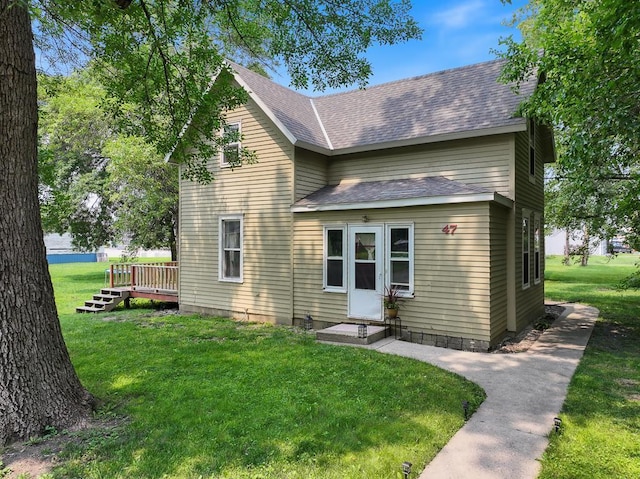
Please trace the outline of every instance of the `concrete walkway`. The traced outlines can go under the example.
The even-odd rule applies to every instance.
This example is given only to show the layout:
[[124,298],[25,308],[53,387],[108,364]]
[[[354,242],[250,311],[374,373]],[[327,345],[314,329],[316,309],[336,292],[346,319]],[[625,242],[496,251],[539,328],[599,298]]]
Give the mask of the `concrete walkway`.
[[459,374],[480,385],[486,392],[487,398],[471,418],[454,436],[420,475],[420,479],[535,479],[540,471],[539,459],[548,445],[548,435],[554,427],[554,419],[559,413],[565,399],[569,382],[581,358],[599,313],[597,309],[575,304],[563,304],[565,311],[527,352],[514,354],[473,353],[421,345],[404,341],[384,340],[369,346],[377,351],[418,359]]

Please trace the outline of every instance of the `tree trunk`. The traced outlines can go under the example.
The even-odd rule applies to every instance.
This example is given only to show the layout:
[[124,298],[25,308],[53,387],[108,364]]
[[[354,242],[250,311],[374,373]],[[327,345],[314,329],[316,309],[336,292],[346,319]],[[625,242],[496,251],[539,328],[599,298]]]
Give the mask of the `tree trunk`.
[[172,216],[172,225],[170,233],[170,241],[171,261],[178,261],[178,242],[177,242],[179,222],[178,219],[178,209],[176,208],[174,213]]
[[585,224],[584,228],[583,243],[583,248],[581,258],[581,266],[587,266],[589,258],[590,252],[590,239],[588,227]]
[[170,234],[170,238],[169,243],[171,255],[171,261],[177,261],[177,255],[178,257],[177,250],[177,241],[176,237],[175,230],[176,229],[172,228]]
[[37,147],[37,101],[35,59],[29,13],[26,9],[27,2],[0,0],[0,159],[2,170],[0,181],[0,444],[38,434],[47,426],[56,428],[73,427],[86,419],[92,408],[93,398],[82,386],[73,368],[63,339],[55,305],[45,252],[38,200]]
[[569,228],[565,229],[565,239],[564,252],[563,263],[566,267],[567,266],[571,264],[570,237]]

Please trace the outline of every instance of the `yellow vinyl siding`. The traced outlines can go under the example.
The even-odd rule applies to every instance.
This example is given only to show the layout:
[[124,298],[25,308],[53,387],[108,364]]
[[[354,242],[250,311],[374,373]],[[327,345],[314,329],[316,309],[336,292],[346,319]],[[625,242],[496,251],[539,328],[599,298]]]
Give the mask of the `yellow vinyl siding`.
[[[515,239],[516,301],[516,318],[518,331],[534,320],[544,314],[544,280],[535,285],[533,276],[534,260],[533,237],[533,229],[534,213],[539,213],[542,217],[544,210],[544,195],[543,186],[544,166],[541,151],[540,128],[536,128],[536,151],[535,182],[530,181],[529,168],[529,142],[528,131],[516,134],[516,157],[515,161],[516,173],[516,180],[515,189],[516,193],[515,214]],[[530,285],[527,289],[522,287],[522,219],[523,209],[530,211],[530,250],[529,259]],[[544,249],[541,247],[541,271],[544,271]]]
[[[210,160],[209,167],[215,178],[211,185],[201,185],[187,181],[181,181],[180,210],[180,306],[185,311],[225,312],[239,318],[290,322],[292,314],[291,283],[291,214],[289,208],[293,198],[293,147],[253,103],[249,102],[246,106],[229,113],[226,118],[229,123],[240,121],[243,138],[241,146],[256,151],[258,162],[252,165],[244,165],[235,169],[221,168],[219,156]],[[218,280],[219,217],[224,214],[243,214],[243,283],[226,282]]]
[[[209,166],[216,179],[210,186],[181,181],[180,210],[180,304],[184,311],[221,312],[239,318],[268,320],[287,323],[310,314],[321,323],[348,322],[348,293],[323,292],[323,225],[363,224],[365,214],[369,225],[413,224],[414,246],[414,298],[403,300],[401,314],[403,326],[412,332],[480,340],[495,344],[514,325],[518,331],[543,311],[543,281],[536,285],[533,279],[533,213],[531,233],[531,287],[522,289],[522,257],[521,224],[522,208],[543,214],[543,154],[538,155],[535,182],[529,181],[528,133],[507,134],[338,156],[326,156],[293,146],[253,101],[227,115],[228,122],[241,122],[242,146],[257,152],[258,163],[232,169],[220,167],[219,157],[212,158]],[[347,181],[373,181],[435,175],[497,192],[515,201],[513,211],[490,202],[328,212],[291,213],[290,205],[327,185]],[[224,214],[243,215],[243,283],[224,282],[218,280],[219,216]],[[443,233],[442,228],[449,223],[458,225],[453,235]],[[537,151],[543,152],[542,136],[538,134]],[[544,268],[544,248],[539,257]]]
[[329,184],[337,184],[344,180],[370,181],[421,176],[443,176],[450,179],[496,191],[508,197],[512,197],[512,188],[510,182],[510,166],[513,154],[512,135],[498,135],[482,138],[453,141],[349,155],[334,158],[329,168]]
[[[491,288],[489,220],[489,203],[351,211],[343,212],[302,213],[294,214],[294,240],[296,244],[294,255],[294,317],[301,318],[308,313],[316,320],[329,323],[347,322],[347,293],[323,292],[322,287],[322,269],[323,225],[362,224],[362,216],[367,215],[369,225],[381,225],[389,223],[414,223],[415,298],[403,300],[400,312],[404,326],[413,331],[490,341]],[[445,235],[441,230],[445,224],[458,224],[455,235]]]
[[326,156],[298,148],[295,149],[295,196],[294,201],[298,201],[321,188],[327,185],[328,167],[328,160]]
[[492,342],[499,340],[504,336],[508,328],[507,320],[508,316],[507,250],[507,228],[509,228],[509,223],[508,219],[509,211],[504,208],[497,205],[491,205],[491,221],[490,225],[491,237],[491,332]]

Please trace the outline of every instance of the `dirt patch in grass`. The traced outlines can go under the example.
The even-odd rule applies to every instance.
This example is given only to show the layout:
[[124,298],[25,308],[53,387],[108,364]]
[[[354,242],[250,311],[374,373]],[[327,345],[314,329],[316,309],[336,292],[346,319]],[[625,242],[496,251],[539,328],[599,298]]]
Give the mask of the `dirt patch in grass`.
[[67,435],[59,434],[58,435],[38,440],[34,442],[20,443],[9,446],[2,451],[2,463],[6,474],[0,477],[12,479],[17,478],[37,478],[44,474],[49,473],[56,464],[58,454],[69,444],[77,440],[77,438]]
[[624,389],[622,390],[626,390],[630,389],[632,391],[623,391],[624,396],[628,401],[635,402],[640,402],[640,393],[638,392],[640,388],[640,381],[634,379],[624,378],[616,379],[616,383]]
[[59,462],[59,456],[70,447],[76,446],[80,447],[89,442],[101,437],[110,437],[127,421],[122,418],[112,418],[107,420],[103,419],[89,421],[83,429],[75,431],[51,432],[43,436],[30,439],[29,441],[14,443],[0,449],[0,479],[36,479],[42,476],[46,477]]

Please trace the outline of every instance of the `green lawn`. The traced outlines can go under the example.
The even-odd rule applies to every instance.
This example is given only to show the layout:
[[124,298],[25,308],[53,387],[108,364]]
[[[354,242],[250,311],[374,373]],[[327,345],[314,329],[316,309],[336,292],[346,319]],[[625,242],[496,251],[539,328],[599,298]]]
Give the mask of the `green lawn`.
[[148,309],[119,310],[101,315],[83,315],[72,312],[103,285],[105,264],[54,265],[50,267],[63,329],[72,360],[84,385],[104,403],[97,415],[102,418],[127,418],[115,429],[85,433],[83,445],[67,448],[53,477],[84,478],[355,478],[399,478],[402,461],[414,463],[413,478],[463,424],[462,400],[469,400],[475,409],[485,396],[479,387],[459,377],[420,362],[356,348],[317,344],[309,335],[289,328],[234,322],[219,318],[179,315]]
[[618,256],[610,261],[601,257],[591,257],[588,267],[562,266],[560,257],[553,257],[547,260],[545,275],[546,296],[555,300],[577,302],[592,305],[600,309],[600,316],[582,360],[572,380],[562,414],[563,426],[561,435],[553,434],[542,463],[541,479],[623,479],[640,477],[640,291],[618,291],[615,286],[623,278],[635,270],[634,264],[640,257],[628,254]]

